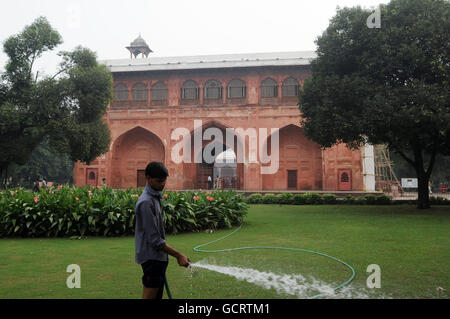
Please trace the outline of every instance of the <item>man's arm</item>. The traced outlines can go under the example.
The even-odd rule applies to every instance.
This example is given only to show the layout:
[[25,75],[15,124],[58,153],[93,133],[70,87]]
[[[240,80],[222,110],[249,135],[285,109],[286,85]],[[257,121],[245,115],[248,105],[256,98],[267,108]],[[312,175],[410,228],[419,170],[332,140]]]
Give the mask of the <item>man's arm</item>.
[[167,253],[177,259],[179,265],[181,266],[188,267],[190,263],[190,260],[184,255],[178,251],[166,244],[160,249],[163,251]]
[[167,243],[162,237],[156,225],[156,218],[153,212],[154,208],[150,201],[144,201],[140,206],[138,210],[138,214],[141,219],[142,217],[142,227],[145,233],[146,239],[150,245],[155,249],[160,249]]
[[159,232],[157,227],[154,215],[152,211],[154,208],[150,203],[141,204],[143,211],[141,215],[143,218],[143,222],[146,233],[146,237],[150,245],[156,249],[161,250],[176,258],[180,266],[188,267],[190,262],[189,258],[182,254],[178,251],[168,245]]

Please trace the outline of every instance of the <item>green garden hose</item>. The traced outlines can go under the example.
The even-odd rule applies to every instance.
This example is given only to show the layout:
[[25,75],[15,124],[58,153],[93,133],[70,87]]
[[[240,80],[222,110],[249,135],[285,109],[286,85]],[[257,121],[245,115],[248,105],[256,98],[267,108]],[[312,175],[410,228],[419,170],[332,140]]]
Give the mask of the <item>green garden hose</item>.
[[[296,248],[277,247],[267,246],[253,246],[233,248],[226,249],[210,250],[204,250],[199,248],[221,241],[229,237],[241,229],[242,225],[237,228],[237,229],[221,238],[215,240],[204,244],[199,245],[193,248],[194,252],[211,253],[218,253],[249,249],[273,249],[295,251],[304,252],[313,254],[329,258],[338,262],[342,264],[348,268],[352,273],[350,278],[333,289],[335,291],[340,289],[349,284],[355,277],[356,273],[353,267],[352,267],[345,262],[334,257],[322,253],[304,249]],[[165,279],[165,284],[167,292],[169,299],[173,299],[169,289],[166,278]],[[311,297],[310,299],[314,299],[322,296],[325,294],[318,294]]]
[[167,293],[169,299],[172,299],[172,297],[169,287],[167,280],[167,278],[168,277],[164,276],[164,283]]
[[[351,277],[347,280],[336,287],[332,290],[336,291],[342,288],[350,283],[355,277],[356,273],[354,269],[349,265],[345,262],[334,257],[322,253],[304,249],[296,248],[277,247],[265,246],[252,246],[235,248],[212,250],[204,250],[199,248],[218,242],[227,238],[235,233],[241,229],[242,225],[235,230],[229,234],[216,240],[203,244],[197,246],[192,249],[197,252],[210,253],[215,253],[235,251],[239,250],[252,249],[273,249],[295,251],[304,252],[313,254],[329,258],[338,262],[342,264],[348,268],[352,273]],[[317,298],[322,296],[325,294],[318,294],[311,297],[311,299]]]

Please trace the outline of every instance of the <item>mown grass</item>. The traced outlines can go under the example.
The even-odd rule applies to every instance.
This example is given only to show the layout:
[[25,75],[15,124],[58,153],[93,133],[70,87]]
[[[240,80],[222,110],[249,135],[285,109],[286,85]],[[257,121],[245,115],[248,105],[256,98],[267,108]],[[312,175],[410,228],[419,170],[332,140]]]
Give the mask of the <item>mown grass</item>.
[[[411,205],[389,206],[329,206],[251,205],[248,216],[242,229],[232,236],[203,249],[216,249],[252,246],[273,246],[302,248],[327,254],[345,261],[355,269],[357,275],[350,286],[352,290],[371,298],[449,298],[450,274],[447,267],[450,256],[450,207],[436,207],[422,211]],[[140,298],[142,293],[141,268],[134,263],[134,237],[110,238],[90,237],[82,240],[60,239],[0,239],[0,298]],[[349,278],[351,274],[343,265],[329,259],[308,253],[261,249],[247,250],[225,253],[199,253],[192,250],[197,245],[214,240],[227,234],[232,230],[222,230],[212,233],[190,233],[168,236],[167,243],[186,254],[194,262],[202,260],[224,266],[235,266],[273,272],[309,276],[336,286]],[[192,271],[178,266],[175,260],[171,258],[167,274],[173,298],[297,298],[290,295],[282,294],[221,274],[205,270]],[[66,285],[67,274],[66,267],[71,264],[78,264],[81,268],[81,289],[69,289]],[[378,264],[381,268],[381,289],[368,289],[365,284],[369,274],[366,270],[369,264]],[[357,297],[362,295],[354,294],[349,297]]]

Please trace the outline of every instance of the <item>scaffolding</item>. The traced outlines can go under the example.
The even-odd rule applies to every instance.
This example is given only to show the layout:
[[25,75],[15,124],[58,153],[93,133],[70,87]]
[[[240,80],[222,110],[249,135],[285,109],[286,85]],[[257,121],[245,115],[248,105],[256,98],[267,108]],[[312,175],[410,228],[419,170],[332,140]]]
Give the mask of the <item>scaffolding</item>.
[[393,169],[393,163],[390,157],[389,150],[386,145],[374,145],[375,176],[375,189],[387,193],[392,193],[395,197],[398,193],[403,194],[404,192],[400,183]]

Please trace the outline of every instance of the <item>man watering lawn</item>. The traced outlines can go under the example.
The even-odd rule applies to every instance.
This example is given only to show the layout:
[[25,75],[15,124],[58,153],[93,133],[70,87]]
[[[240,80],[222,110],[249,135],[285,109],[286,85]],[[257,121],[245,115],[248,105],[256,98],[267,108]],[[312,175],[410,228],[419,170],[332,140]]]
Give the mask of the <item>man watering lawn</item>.
[[159,162],[151,162],[146,166],[145,173],[147,184],[144,191],[137,201],[135,208],[136,221],[135,232],[135,261],[142,266],[143,272],[142,280],[143,286],[143,299],[162,299],[164,286],[165,275],[168,264],[168,254],[176,258],[180,266],[188,267],[190,261],[187,257],[168,245],[167,244],[165,238],[164,224],[162,215],[161,202],[162,197],[160,192],[164,189],[168,175],[168,171],[164,164]]

